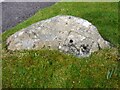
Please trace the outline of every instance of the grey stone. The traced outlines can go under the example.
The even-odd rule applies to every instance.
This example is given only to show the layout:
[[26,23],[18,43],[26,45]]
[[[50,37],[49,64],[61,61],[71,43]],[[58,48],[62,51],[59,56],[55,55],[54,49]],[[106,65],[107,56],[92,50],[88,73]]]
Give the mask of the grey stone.
[[19,31],[10,36],[7,40],[8,48],[10,50],[21,50],[25,49],[29,50],[33,49],[38,50],[46,48],[51,49],[56,49],[66,53],[72,54],[79,57],[89,56],[92,52],[98,51],[100,49],[108,48],[110,47],[110,43],[104,40],[99,33],[96,27],[86,20],[82,19],[82,18],[66,15],[59,15],[49,19],[38,22],[31,25],[30,26]]

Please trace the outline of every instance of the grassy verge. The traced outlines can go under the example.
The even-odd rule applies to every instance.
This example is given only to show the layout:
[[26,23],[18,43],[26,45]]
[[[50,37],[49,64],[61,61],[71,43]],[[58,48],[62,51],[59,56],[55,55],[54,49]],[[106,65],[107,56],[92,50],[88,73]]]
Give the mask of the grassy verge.
[[11,53],[7,51],[3,58],[3,87],[12,87],[16,88],[25,87],[34,88],[32,87],[43,88],[69,88],[90,88],[94,87],[107,88],[118,88],[118,82],[120,74],[119,73],[117,63],[117,59],[116,50],[114,49],[110,50],[106,49],[107,50],[102,50],[99,52],[94,53],[91,57],[87,58],[82,58],[80,59],[75,57],[71,55],[66,55],[61,53],[57,51],[44,50],[36,51],[28,51],[14,52]]
[[117,48],[106,49],[92,54],[89,58],[77,58],[71,55],[66,55],[61,53],[57,51],[44,50],[34,51],[15,51],[13,52],[5,50],[6,46],[5,42],[6,40],[9,36],[17,31],[30,25],[41,20],[49,18],[58,15],[62,14],[63,15],[71,15],[83,18],[89,21],[95,25],[98,29],[100,33],[106,40],[110,41],[113,45],[118,46],[118,27],[117,29],[118,21],[118,3],[82,3],[74,2],[67,3],[63,2],[61,3],[57,3],[54,5],[48,8],[43,9],[38,12],[33,16],[27,20],[22,23],[18,24],[17,26],[2,34],[3,44],[3,49],[2,51],[3,55],[2,59],[3,69],[2,67],[3,73],[2,77],[3,79],[3,87],[31,87],[56,88],[60,87],[64,88],[68,87],[69,88],[88,88],[92,87],[109,88],[118,88],[118,82],[120,75],[119,71],[118,66]]

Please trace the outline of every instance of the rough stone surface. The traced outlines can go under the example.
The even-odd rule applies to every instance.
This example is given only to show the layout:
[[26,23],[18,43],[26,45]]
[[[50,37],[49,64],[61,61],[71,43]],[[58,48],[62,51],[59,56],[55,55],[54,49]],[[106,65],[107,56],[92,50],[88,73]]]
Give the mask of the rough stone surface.
[[35,23],[28,27],[21,30],[10,36],[7,40],[8,49],[11,50],[20,50],[27,49],[29,50],[34,49],[38,50],[43,48],[56,49],[57,49],[63,52],[72,54],[79,57],[84,56],[88,56],[93,52],[97,51],[104,48],[110,47],[110,46],[109,42],[105,41],[101,36],[98,31],[96,27],[86,20],[77,17],[64,15],[58,15],[58,16],[45,20]]

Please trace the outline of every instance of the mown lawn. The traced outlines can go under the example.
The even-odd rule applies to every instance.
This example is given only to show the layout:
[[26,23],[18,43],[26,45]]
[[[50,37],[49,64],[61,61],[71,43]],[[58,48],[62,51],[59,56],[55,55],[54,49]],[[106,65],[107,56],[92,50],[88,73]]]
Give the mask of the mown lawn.
[[[22,23],[18,24],[17,26],[2,34],[3,43],[2,55],[3,53],[2,60],[2,84],[3,88],[9,87],[16,88],[26,87],[33,88],[92,88],[96,87],[103,88],[118,88],[118,81],[120,77],[120,72],[118,68],[118,52],[117,47],[119,46],[118,43],[118,3],[96,3],[70,2],[68,3],[62,2],[60,3],[56,3],[56,4],[52,6],[39,11],[33,16],[27,20]],[[71,55],[64,54],[59,52],[60,51],[52,50],[54,51],[48,50],[39,50],[35,51],[35,50],[30,51],[24,50],[26,51],[14,51],[14,52],[6,50],[6,46],[5,42],[8,37],[9,36],[17,31],[30,25],[41,20],[43,20],[57,15],[71,15],[83,18],[89,21],[95,25],[98,29],[103,38],[111,43],[114,48],[101,50],[98,52],[93,53],[89,58],[77,58]]]

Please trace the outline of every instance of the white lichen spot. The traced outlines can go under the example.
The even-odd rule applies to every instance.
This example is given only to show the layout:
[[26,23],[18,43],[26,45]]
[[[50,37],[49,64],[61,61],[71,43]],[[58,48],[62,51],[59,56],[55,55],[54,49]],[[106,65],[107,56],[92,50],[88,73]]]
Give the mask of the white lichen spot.
[[59,46],[59,50],[60,49],[63,47]]
[[38,29],[41,29],[41,27],[38,27]]
[[14,35],[14,38],[17,38],[17,35]]
[[37,38],[36,34],[34,37],[35,38]]
[[21,43],[17,43],[19,44],[16,44],[16,47],[21,46]]
[[34,42],[36,42],[40,40],[41,39],[34,39]]
[[19,32],[18,36],[20,36],[25,32],[21,31],[23,32]]
[[87,21],[85,21],[84,23],[83,21],[83,26],[87,27],[87,28],[92,24]]
[[85,21],[82,19],[78,19],[75,21],[79,24],[81,24]]
[[81,35],[80,40],[82,41],[87,37],[85,37]]
[[74,35],[70,35],[68,36],[70,39],[74,38]]

